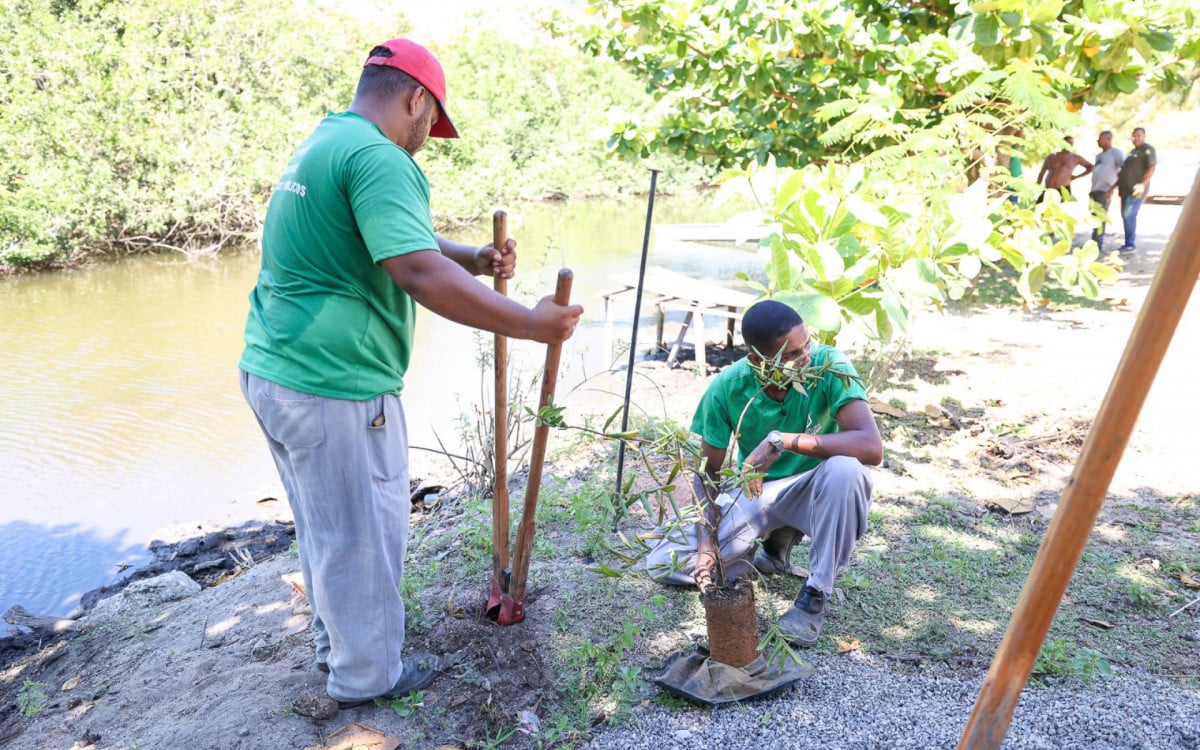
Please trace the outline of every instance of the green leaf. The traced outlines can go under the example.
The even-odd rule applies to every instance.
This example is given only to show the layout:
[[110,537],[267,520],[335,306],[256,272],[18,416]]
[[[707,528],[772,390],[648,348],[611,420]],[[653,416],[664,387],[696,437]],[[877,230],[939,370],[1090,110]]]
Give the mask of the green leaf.
[[1046,23],[1055,21],[1062,11],[1064,3],[1063,0],[1037,0],[1028,4],[1030,21],[1034,23]]
[[600,428],[606,432],[617,420],[617,417],[622,416],[625,412],[625,407],[619,405],[608,417],[608,419],[604,420],[604,427]]
[[1120,72],[1112,76],[1112,81],[1118,90],[1124,93],[1134,93],[1138,88],[1138,79],[1136,75],[1126,72]]
[[776,189],[773,201],[774,210],[776,214],[781,214],[796,201],[801,190],[806,189],[806,176],[802,171],[797,171],[792,174]]
[[893,338],[895,333],[895,326],[891,317],[886,308],[880,307],[875,312],[874,318],[876,334],[880,341],[887,342]]
[[836,245],[828,240],[823,240],[816,243],[811,249],[809,257],[813,262],[814,269],[822,280],[838,279],[845,273],[845,260],[839,252]]
[[603,563],[598,563],[595,567],[587,569],[590,572],[611,578],[618,578],[622,577],[622,572],[610,567]]
[[855,288],[855,284],[851,279],[842,277],[834,279],[819,281],[809,281],[808,284],[812,290],[822,295],[838,301],[850,294]]
[[1096,277],[1098,280],[1106,282],[1118,279],[1120,274],[1118,270],[1108,264],[1100,262],[1092,262],[1087,268],[1087,272]]
[[893,320],[898,320],[907,319],[908,314],[907,307],[897,295],[891,289],[886,289],[881,298],[881,304],[888,314]]
[[768,275],[776,286],[782,288],[791,288],[793,284],[791,276],[791,253],[782,237],[774,236],[771,242],[770,264],[768,268]]
[[1174,35],[1165,31],[1152,31],[1143,37],[1154,50],[1161,52],[1167,52],[1171,50],[1175,43]]
[[866,317],[874,316],[881,306],[880,300],[878,297],[856,292],[855,294],[842,298],[840,302],[841,307],[857,317],[868,318]]
[[1095,276],[1085,271],[1079,271],[1078,285],[1089,299],[1094,299],[1098,297],[1100,292],[1098,281]]
[[999,37],[999,21],[995,15],[988,13],[988,14],[976,16],[973,27],[976,43],[983,47],[987,48],[996,47]]
[[835,332],[841,329],[841,317],[839,305],[832,298],[818,294],[804,294],[792,291],[785,291],[777,294],[774,298],[796,309],[800,315],[811,329],[818,331],[828,331]]

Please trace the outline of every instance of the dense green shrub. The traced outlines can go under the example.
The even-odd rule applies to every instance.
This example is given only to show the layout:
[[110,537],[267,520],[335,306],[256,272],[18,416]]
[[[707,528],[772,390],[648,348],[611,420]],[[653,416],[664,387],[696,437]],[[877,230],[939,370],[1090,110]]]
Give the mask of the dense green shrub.
[[[282,5],[269,0],[63,0],[48,6],[40,0],[12,0],[0,7],[0,268],[61,266],[97,255],[168,249],[207,254],[256,234],[268,196],[290,154],[328,110],[343,110],[350,102],[361,61],[383,27],[391,34],[404,33],[405,21],[368,26],[306,0]],[[432,141],[420,158],[433,184],[435,218],[442,224],[479,217],[497,204],[526,199],[615,194],[646,189],[645,167],[609,158],[606,145],[611,109],[632,117],[647,111],[650,99],[616,63],[594,59],[544,33],[529,33],[518,43],[485,22],[435,48],[447,71],[451,113],[464,138],[454,141]],[[675,160],[665,186],[698,180],[700,172]]]
[[[646,190],[649,178],[644,163],[614,159],[607,145],[614,117],[646,117],[651,103],[642,83],[611,61],[597,60],[546,34],[534,34],[518,42],[485,26],[475,26],[438,51],[448,75],[449,108],[463,138],[455,141],[430,141],[420,159],[432,183],[435,213],[445,217],[469,218],[502,201],[613,195]],[[669,191],[676,186],[701,181],[708,171],[673,157],[663,157],[655,164],[668,170],[661,184]]]
[[348,100],[354,76],[346,61],[358,58],[367,44],[359,26],[314,7],[281,6],[268,0],[157,0],[61,2],[49,8],[38,0],[12,0],[0,9],[0,263],[68,262],[82,254],[173,247],[192,252],[212,248],[251,228],[286,155],[327,109]]

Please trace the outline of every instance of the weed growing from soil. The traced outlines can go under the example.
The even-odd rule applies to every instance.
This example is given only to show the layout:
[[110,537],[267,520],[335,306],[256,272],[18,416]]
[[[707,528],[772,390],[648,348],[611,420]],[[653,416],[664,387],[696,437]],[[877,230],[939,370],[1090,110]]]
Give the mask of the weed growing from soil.
[[17,706],[20,713],[27,718],[33,718],[45,710],[48,699],[47,686],[43,683],[26,678],[17,696]]
[[405,607],[406,630],[415,634],[424,633],[429,627],[429,619],[419,593],[427,588],[441,576],[442,564],[436,560],[428,560],[419,565],[407,567],[400,586],[400,591]]
[[1080,647],[1064,638],[1049,639],[1043,644],[1031,672],[1031,683],[1046,686],[1048,677],[1055,676],[1067,677],[1089,685],[1098,674],[1112,674],[1111,664],[1096,650]]
[[[591,621],[594,627],[590,632],[580,631],[578,615],[573,619],[566,613],[556,614],[556,624],[562,638],[556,649],[559,671],[564,677],[562,688],[563,701],[549,713],[548,722],[559,733],[570,734],[584,732],[598,721],[618,724],[633,705],[648,696],[648,687],[642,676],[643,652],[646,638],[655,627],[674,620],[673,611],[665,594],[655,593],[638,606],[617,612],[606,620]],[[630,601],[633,597],[612,595],[622,586],[611,579],[597,579],[597,590],[608,590],[609,596],[591,595],[588,600],[602,602],[614,608],[619,600]]]
[[423,693],[419,691],[413,691],[406,695],[394,700],[384,701],[397,715],[403,718],[412,718],[424,705],[424,700]]

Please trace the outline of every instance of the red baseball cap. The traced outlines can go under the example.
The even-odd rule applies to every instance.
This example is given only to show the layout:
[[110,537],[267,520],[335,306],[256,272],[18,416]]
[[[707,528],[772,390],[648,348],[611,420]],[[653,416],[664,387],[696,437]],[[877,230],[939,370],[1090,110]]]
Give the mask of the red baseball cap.
[[[430,137],[447,138],[459,138],[458,133],[451,121],[445,107],[446,95],[445,77],[442,67],[434,55],[425,48],[409,40],[400,38],[390,40],[372,49],[373,56],[368,57],[363,66],[378,65],[396,68],[411,76],[434,96],[440,111],[440,117],[430,130]],[[385,49],[391,54],[384,54]]]

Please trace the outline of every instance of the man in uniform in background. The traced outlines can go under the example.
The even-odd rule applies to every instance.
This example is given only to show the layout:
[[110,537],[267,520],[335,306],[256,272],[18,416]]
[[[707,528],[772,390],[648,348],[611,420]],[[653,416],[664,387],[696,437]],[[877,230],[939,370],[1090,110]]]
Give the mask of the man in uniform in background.
[[1133,253],[1136,249],[1136,229],[1137,217],[1156,167],[1157,160],[1155,147],[1145,142],[1145,128],[1137,127],[1132,132],[1131,137],[1134,147],[1126,157],[1119,173],[1118,184],[1124,230],[1124,244],[1118,251],[1123,254]]

